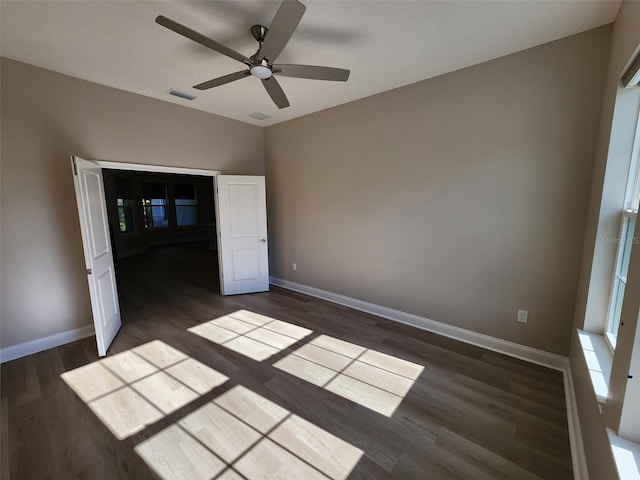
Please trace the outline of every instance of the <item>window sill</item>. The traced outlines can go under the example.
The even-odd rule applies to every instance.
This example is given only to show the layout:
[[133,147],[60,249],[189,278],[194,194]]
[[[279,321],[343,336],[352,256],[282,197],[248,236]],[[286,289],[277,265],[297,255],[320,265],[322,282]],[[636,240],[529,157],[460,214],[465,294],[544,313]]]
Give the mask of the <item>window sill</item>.
[[591,380],[601,412],[606,404],[608,396],[609,383],[613,358],[613,353],[604,335],[578,330],[578,335]]
[[618,473],[620,479],[629,480],[640,480],[640,445],[620,437],[611,429],[607,429],[608,436]]

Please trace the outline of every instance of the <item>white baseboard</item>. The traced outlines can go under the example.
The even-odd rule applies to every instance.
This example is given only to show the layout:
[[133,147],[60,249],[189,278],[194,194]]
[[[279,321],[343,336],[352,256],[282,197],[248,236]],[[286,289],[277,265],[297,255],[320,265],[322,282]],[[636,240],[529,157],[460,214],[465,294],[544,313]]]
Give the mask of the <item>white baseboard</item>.
[[588,480],[589,476],[584,449],[575,393],[569,359],[567,359],[565,369],[563,372],[564,385],[567,413],[568,429],[569,433],[572,463],[575,480]]
[[575,480],[588,480],[588,473],[572,377],[568,358],[555,354],[536,349],[446,324],[415,315],[330,292],[275,277],[270,277],[271,284],[338,304],[412,326],[493,351],[557,370],[562,371],[563,375],[572,461]]
[[86,326],[38,339],[7,347],[0,349],[0,363],[2,363],[36,353],[84,338],[95,335],[95,329],[94,325],[88,325]]
[[467,343],[475,345],[500,353],[557,370],[566,371],[567,357],[547,352],[457,327],[449,325],[419,316],[323,290],[274,277],[270,277],[270,283],[283,288],[302,293],[348,307],[435,333]]

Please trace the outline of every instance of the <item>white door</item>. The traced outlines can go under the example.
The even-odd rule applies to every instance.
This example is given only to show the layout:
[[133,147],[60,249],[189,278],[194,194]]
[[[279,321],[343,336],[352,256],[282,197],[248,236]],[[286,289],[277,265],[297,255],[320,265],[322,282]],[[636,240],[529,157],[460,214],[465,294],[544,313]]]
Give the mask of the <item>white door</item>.
[[227,295],[269,291],[268,253],[265,184],[264,177],[250,176],[219,175],[215,177],[218,245],[221,293]]
[[109,347],[121,325],[121,320],[114,267],[113,256],[108,223],[101,167],[95,163],[76,157],[72,157],[73,176],[79,216],[89,288],[99,356],[105,356]]

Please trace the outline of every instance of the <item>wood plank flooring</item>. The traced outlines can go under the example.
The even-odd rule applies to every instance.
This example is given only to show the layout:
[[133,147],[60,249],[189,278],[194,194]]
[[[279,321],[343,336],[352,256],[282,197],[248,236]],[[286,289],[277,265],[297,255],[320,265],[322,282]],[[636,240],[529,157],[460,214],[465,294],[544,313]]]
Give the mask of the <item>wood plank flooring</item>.
[[268,478],[301,479],[572,479],[562,373],[276,287],[267,293],[226,297],[219,296],[215,254],[196,244],[151,249],[148,253],[119,261],[117,269],[123,326],[105,360],[97,357],[94,337],[3,364],[1,401],[2,479],[40,479],[254,479]]

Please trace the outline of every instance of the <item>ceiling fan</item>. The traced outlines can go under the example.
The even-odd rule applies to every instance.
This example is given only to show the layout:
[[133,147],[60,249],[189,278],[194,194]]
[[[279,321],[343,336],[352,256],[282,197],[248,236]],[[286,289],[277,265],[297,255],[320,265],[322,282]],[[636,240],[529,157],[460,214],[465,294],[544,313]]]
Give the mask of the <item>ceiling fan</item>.
[[246,65],[246,69],[201,83],[192,87],[200,90],[204,90],[226,84],[252,75],[260,79],[270,97],[280,109],[289,107],[289,101],[274,75],[321,80],[340,81],[346,81],[350,74],[349,70],[331,67],[308,65],[274,64],[277,58],[288,42],[295,31],[306,9],[304,5],[296,0],[283,0],[269,28],[262,25],[253,25],[250,30],[252,35],[259,44],[257,52],[252,57],[247,57],[236,51],[216,41],[181,24],[161,15],[156,18],[157,23],[200,44],[240,62]]

